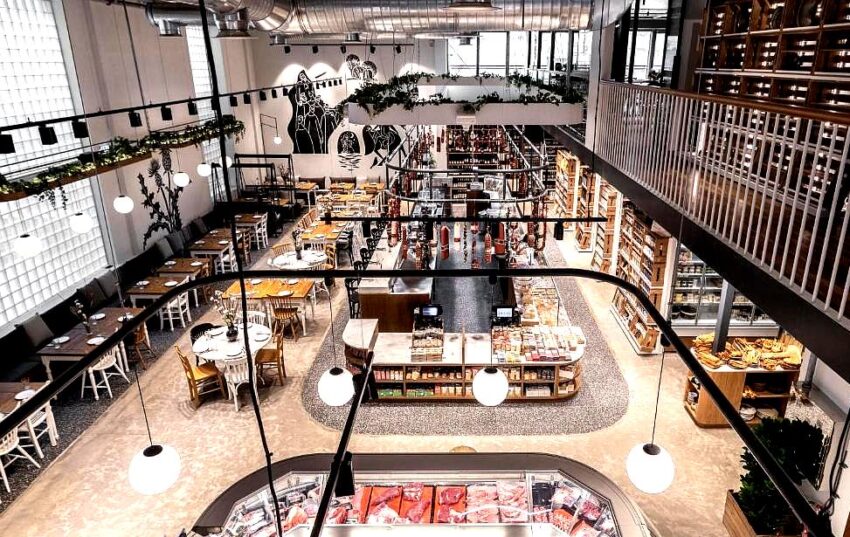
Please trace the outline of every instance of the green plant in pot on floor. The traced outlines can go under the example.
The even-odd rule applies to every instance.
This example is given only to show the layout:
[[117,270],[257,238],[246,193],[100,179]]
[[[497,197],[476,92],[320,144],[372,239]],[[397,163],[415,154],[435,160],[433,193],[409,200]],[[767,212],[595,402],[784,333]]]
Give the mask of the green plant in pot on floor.
[[[804,479],[814,482],[818,474],[823,452],[824,436],[820,429],[802,420],[786,420],[764,419],[761,423],[753,427],[753,432],[797,485],[801,484]],[[792,513],[786,502],[761,468],[750,451],[745,448],[741,458],[745,473],[741,478],[740,490],[732,495],[755,533],[759,535],[801,535],[802,527]]]

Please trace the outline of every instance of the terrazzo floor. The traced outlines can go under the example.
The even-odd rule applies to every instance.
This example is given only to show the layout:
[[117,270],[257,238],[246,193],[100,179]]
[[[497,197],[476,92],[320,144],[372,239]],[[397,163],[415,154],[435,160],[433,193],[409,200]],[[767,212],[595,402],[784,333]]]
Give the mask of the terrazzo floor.
[[[129,486],[126,476],[130,458],[147,443],[141,411],[135,391],[126,391],[88,428],[0,515],[0,535],[22,536],[151,537],[173,536],[192,525],[204,508],[233,482],[262,466],[263,458],[255,421],[247,406],[235,413],[231,401],[213,396],[196,410],[189,403],[179,362],[170,348],[141,378],[155,440],[175,447],[182,459],[181,477],[171,489],[155,498],[138,495]],[[720,537],[726,534],[720,523],[726,489],[737,487],[741,444],[730,430],[703,430],[695,427],[683,408],[681,400],[686,371],[683,365],[668,355],[662,380],[657,441],[670,451],[678,467],[675,482],[663,495],[641,495],[627,480],[624,461],[632,446],[647,439],[651,424],[658,378],[659,357],[637,357],[609,313],[613,287],[594,281],[577,281],[576,285],[628,386],[628,405],[625,415],[607,428],[578,434],[515,435],[432,434],[428,436],[401,434],[388,428],[389,435],[354,434],[349,448],[355,452],[444,452],[463,444],[482,452],[535,451],[572,457],[606,474],[632,496],[663,536]],[[327,307],[319,307],[307,323],[308,336],[285,343],[288,377],[283,386],[260,386],[261,408],[274,460],[315,452],[330,452],[336,448],[339,432],[312,419],[301,402],[313,359],[326,339],[329,316]],[[567,240],[561,243],[565,263],[577,266],[590,262],[571,252]],[[333,292],[334,312],[344,312],[345,289],[338,284]],[[385,408],[371,420],[394,423],[394,408]],[[539,420],[560,421],[560,414],[541,406]],[[176,343],[186,350],[189,346],[188,334],[180,334]],[[196,321],[217,321],[216,315],[208,311]],[[445,424],[432,421],[434,432]],[[424,413],[419,419],[427,423],[431,417]]]

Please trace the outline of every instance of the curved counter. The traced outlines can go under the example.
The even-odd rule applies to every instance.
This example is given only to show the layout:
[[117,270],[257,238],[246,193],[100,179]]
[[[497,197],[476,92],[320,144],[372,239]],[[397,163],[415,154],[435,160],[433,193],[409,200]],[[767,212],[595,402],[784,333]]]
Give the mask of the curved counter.
[[[555,455],[532,453],[456,453],[418,454],[354,454],[356,492],[354,496],[333,499],[323,535],[338,537],[374,535],[375,529],[405,536],[463,535],[497,537],[511,536],[648,537],[651,533],[639,508],[608,478],[582,463]],[[274,522],[265,468],[252,473],[231,486],[206,509],[192,530],[201,535],[235,535],[255,537],[274,535]],[[286,536],[309,536],[324,481],[332,460],[332,454],[311,454],[280,461],[272,466]]]

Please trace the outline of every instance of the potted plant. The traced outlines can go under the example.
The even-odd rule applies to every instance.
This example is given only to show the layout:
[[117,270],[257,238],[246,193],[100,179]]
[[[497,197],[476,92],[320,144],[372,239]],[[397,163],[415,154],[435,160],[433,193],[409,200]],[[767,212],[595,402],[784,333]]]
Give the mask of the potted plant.
[[[787,504],[750,452],[745,448],[741,458],[745,473],[742,477],[739,492],[728,491],[724,510],[723,523],[731,537],[792,536],[800,536],[803,528],[791,512]],[[824,438],[820,429],[802,420],[787,420],[765,419],[753,428],[753,432],[797,485],[805,479],[815,482],[822,458]]]

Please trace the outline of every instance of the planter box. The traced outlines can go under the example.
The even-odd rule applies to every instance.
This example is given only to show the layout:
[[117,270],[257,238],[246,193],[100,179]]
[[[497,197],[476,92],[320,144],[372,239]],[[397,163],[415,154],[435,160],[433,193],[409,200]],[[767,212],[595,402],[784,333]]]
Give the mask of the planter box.
[[[740,507],[732,491],[730,489],[727,493],[723,517],[723,524],[727,531],[730,537],[783,537],[781,536],[765,535],[757,534],[753,529]],[[783,536],[786,537],[796,537],[794,536]]]
[[[475,123],[485,125],[501,124],[526,125],[566,125],[582,123],[582,104],[561,104],[557,105],[544,103],[523,104],[519,103],[494,103],[485,105],[475,114]],[[459,125],[458,116],[472,116],[463,111],[463,103],[454,103],[416,106],[406,111],[403,106],[397,105],[374,115],[356,103],[348,103],[348,117],[351,124],[370,125]]]

